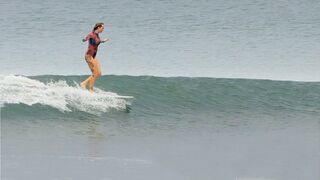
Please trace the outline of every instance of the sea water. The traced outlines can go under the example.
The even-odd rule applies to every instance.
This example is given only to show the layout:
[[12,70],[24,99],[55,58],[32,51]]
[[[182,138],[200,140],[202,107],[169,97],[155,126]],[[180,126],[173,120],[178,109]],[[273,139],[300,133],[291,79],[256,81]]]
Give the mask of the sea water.
[[239,1],[209,0],[174,0],[149,1],[141,0],[95,0],[91,1],[81,0],[56,1],[44,0],[2,0],[0,4],[0,32],[1,74],[13,74],[36,75],[50,74],[61,75],[81,75],[90,73],[84,59],[87,44],[81,41],[92,29],[96,22],[105,22],[105,31],[100,35],[102,39],[109,37],[111,41],[100,46],[97,58],[101,61],[103,74],[132,75],[174,76],[272,79],[279,80],[320,81],[320,75],[318,68],[320,64],[318,58],[320,54],[320,23],[319,2],[312,0],[301,1],[297,0],[261,1],[245,0]]
[[[319,177],[320,98],[319,93],[320,83],[259,80],[174,77],[165,78],[146,76],[103,76],[98,81],[95,95],[81,89],[77,83],[87,76],[27,76],[0,76],[1,111],[2,179],[121,179],[228,179],[315,179]],[[118,95],[132,95],[134,99],[120,99]]]
[[[104,1],[100,0],[84,1],[13,0],[0,2],[0,54],[1,172],[1,180],[85,180],[89,179],[104,180],[161,180],[165,179],[184,180],[239,180],[243,179],[282,180],[320,179],[320,115],[319,32],[319,1],[219,1],[179,1]],[[87,44],[80,41],[91,29],[95,23],[101,21],[105,23],[105,29],[100,38],[111,38],[110,42],[100,45],[97,57],[101,63],[103,76],[97,80],[94,95],[80,88],[79,83],[87,78],[90,72],[84,59]],[[130,99],[119,98],[122,96],[134,96]]]

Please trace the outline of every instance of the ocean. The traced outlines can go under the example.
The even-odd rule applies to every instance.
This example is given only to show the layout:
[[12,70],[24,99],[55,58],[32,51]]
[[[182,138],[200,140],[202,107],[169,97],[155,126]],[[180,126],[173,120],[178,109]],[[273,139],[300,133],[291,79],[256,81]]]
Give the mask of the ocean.
[[[55,76],[51,75],[26,77],[10,75],[0,77],[1,91],[2,179],[9,179],[160,179],[282,179],[317,179],[319,175],[320,95],[320,83],[261,80],[204,78],[176,77],[169,78],[146,76],[103,76],[98,81],[95,95],[83,90],[77,84],[87,76]],[[124,99],[118,97],[130,95],[134,99]]]
[[[99,0],[88,1],[82,0],[57,1],[41,0],[13,0],[0,2],[0,64],[1,171],[1,179],[6,180],[211,180],[320,180],[320,83],[319,62],[320,43],[319,2],[311,0],[254,1],[250,0],[238,1],[205,0],[191,1]],[[110,42],[100,45],[97,57],[101,63],[102,75],[96,82],[94,94],[80,88],[79,83],[87,78],[90,72],[84,58],[87,44],[81,42],[96,22],[105,22],[105,31],[99,36],[111,38]]]
[[320,2],[313,0],[283,0],[273,1],[251,0],[234,1],[214,0],[210,1],[174,0],[149,1],[141,0],[67,0],[14,0],[6,1],[2,0],[0,4],[0,32],[1,74],[45,75],[49,74],[60,75],[81,75],[90,73],[84,59],[87,44],[81,41],[92,29],[95,23],[100,21],[105,23],[105,31],[100,35],[103,39],[109,37],[111,41],[100,46],[97,58],[101,61],[103,74],[124,75],[146,75],[166,77],[179,76],[194,77],[237,78],[306,81],[320,81],[320,62],[318,58],[320,54],[320,12]]

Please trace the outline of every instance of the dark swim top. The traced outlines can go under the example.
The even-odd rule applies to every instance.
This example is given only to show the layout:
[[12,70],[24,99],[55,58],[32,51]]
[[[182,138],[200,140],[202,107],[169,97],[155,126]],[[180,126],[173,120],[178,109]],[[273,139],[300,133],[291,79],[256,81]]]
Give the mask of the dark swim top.
[[88,49],[86,53],[86,55],[90,55],[94,58],[95,58],[98,48],[98,47],[101,42],[99,35],[93,32],[90,32],[85,39],[89,41],[88,45]]

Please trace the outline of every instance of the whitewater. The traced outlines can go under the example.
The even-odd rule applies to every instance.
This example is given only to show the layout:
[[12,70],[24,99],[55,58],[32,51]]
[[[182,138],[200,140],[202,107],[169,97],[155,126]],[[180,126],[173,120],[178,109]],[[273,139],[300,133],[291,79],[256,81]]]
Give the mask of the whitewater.
[[31,106],[37,104],[46,105],[58,109],[63,112],[75,110],[82,111],[90,113],[94,113],[107,112],[111,108],[118,109],[125,109],[127,104],[126,100],[122,99],[120,96],[115,93],[102,91],[98,88],[95,89],[95,93],[91,93],[80,88],[78,83],[74,82],[73,86],[69,86],[66,81],[60,80],[56,82],[52,81],[52,82],[45,83],[32,79],[22,76],[8,75],[10,76],[0,76],[0,91],[1,107],[4,103],[9,104],[25,104]]

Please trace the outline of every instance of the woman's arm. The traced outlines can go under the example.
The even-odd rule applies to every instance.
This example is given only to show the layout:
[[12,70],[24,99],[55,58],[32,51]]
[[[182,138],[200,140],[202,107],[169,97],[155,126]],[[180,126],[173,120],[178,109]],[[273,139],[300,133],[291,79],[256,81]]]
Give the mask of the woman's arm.
[[89,35],[84,39],[82,39],[82,42],[85,42],[89,40],[89,42],[90,44],[95,46],[96,44],[96,42],[94,38],[93,38]]
[[106,39],[101,41],[101,43],[104,43],[111,40],[108,38]]
[[82,38],[82,42],[84,42],[88,41],[91,37],[91,35],[89,33],[83,40]]

